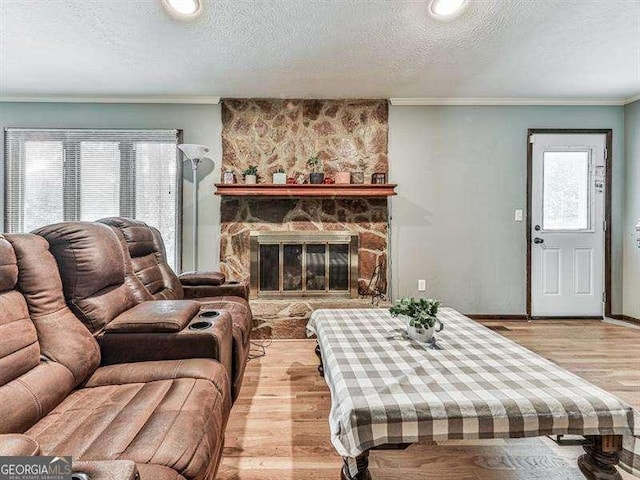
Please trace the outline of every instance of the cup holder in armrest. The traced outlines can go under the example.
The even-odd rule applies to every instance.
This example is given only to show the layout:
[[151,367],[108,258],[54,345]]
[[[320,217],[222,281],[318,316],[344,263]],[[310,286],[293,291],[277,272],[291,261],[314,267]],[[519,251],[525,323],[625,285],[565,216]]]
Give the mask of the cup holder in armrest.
[[190,324],[189,327],[190,330],[203,330],[211,327],[212,326],[212,322],[208,320],[200,320],[202,321],[197,321]]
[[231,280],[226,282],[227,285],[236,285],[240,283],[239,281],[235,280]]
[[201,318],[208,319],[215,318],[219,316],[220,312],[216,310],[205,310],[201,312],[197,315]]
[[86,473],[82,472],[72,472],[71,476],[72,480],[90,480],[90,478]]

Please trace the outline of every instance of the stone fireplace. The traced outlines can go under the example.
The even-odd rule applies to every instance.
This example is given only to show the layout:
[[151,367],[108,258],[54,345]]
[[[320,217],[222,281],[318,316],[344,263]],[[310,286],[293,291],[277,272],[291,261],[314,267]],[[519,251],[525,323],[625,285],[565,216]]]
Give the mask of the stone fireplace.
[[[257,318],[276,320],[299,319],[302,326],[310,309],[295,305],[296,297],[302,303],[323,297],[341,298],[350,302],[373,281],[385,292],[387,283],[388,213],[386,197],[342,196],[326,198],[307,196],[266,197],[256,196],[222,196],[220,253],[222,270],[228,277],[251,281],[253,296],[269,302],[287,301],[286,305],[269,303],[269,314],[261,315],[261,305],[252,302]],[[259,183],[271,183],[272,173],[281,168],[291,177],[308,175],[307,159],[316,155],[321,159],[325,176],[333,178],[338,171],[365,171],[365,183],[371,183],[372,173],[388,173],[387,147],[388,109],[386,100],[295,100],[225,99],[222,103],[222,170],[235,172],[238,182],[242,182],[242,171],[252,164],[258,167]],[[339,258],[345,247],[332,247],[326,238],[335,234],[356,238],[349,243],[348,290],[331,289],[331,261]],[[314,235],[323,242],[304,241],[292,242],[291,235]],[[269,259],[271,269],[260,276],[260,254]],[[270,237],[279,241],[277,246],[267,247]],[[339,271],[335,269],[335,282]],[[293,261],[284,260],[288,255]],[[271,284],[259,284],[263,280]]]
[[312,297],[317,298],[358,298],[358,251],[359,237],[357,233],[333,231],[323,232],[250,232],[250,282],[252,298]]

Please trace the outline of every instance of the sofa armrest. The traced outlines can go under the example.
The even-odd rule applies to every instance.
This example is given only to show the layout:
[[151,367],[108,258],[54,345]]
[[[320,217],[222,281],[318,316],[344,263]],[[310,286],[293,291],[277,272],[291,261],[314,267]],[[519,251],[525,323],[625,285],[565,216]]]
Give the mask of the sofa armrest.
[[200,309],[200,304],[194,301],[176,300],[157,300],[143,302],[122,313],[105,326],[105,332],[112,333],[176,333],[182,330],[197,316]]
[[41,453],[39,444],[31,438],[23,434],[0,434],[0,456],[37,456]]
[[250,291],[249,288],[249,284],[246,282],[228,281],[218,286],[202,285],[183,285],[184,297],[187,299],[192,299],[196,300],[200,298],[211,297],[238,296],[248,300]]
[[[231,376],[233,361],[233,341],[232,318],[230,313],[225,311],[219,311],[219,316],[210,319],[201,317],[197,315],[180,332],[103,332],[97,338],[101,351],[102,365],[108,365],[149,361],[174,360],[196,358],[210,358],[222,363]],[[204,321],[211,325],[198,325]]]
[[224,274],[220,272],[205,272],[191,271],[189,272],[184,272],[178,277],[183,286],[218,286],[224,284],[226,280],[226,278]]
[[139,477],[136,465],[133,461],[125,460],[113,460],[111,461],[74,461],[72,466],[73,478],[85,479],[78,474],[84,474],[88,480],[135,480]]

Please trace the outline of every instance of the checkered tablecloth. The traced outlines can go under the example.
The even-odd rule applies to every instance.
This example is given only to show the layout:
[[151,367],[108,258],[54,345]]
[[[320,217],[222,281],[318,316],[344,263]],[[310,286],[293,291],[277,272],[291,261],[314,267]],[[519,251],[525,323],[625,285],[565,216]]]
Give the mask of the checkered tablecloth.
[[375,309],[315,310],[307,326],[309,335],[317,335],[322,355],[326,381],[331,389],[332,403],[330,415],[332,442],[339,454],[350,459],[375,446],[433,440],[532,437],[536,436],[570,434],[581,435],[624,435],[624,450],[621,456],[621,466],[637,476],[640,472],[640,430],[634,426],[634,412],[630,406],[610,394],[523,347],[449,308],[441,308],[438,315],[445,325],[444,331],[437,334],[436,346],[419,344],[405,337],[405,320],[391,317],[387,310]]

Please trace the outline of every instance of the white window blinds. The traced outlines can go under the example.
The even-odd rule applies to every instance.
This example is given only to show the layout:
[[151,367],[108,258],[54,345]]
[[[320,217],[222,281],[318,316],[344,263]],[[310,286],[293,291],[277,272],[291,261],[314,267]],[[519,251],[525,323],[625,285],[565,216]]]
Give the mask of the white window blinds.
[[120,216],[142,220],[158,228],[162,234],[167,250],[168,261],[175,268],[178,264],[180,233],[179,223],[180,193],[177,142],[178,130],[158,130],[20,129],[10,128],[5,130],[5,231],[10,232],[28,232],[45,225],[62,221],[84,220],[91,221],[110,216]]

